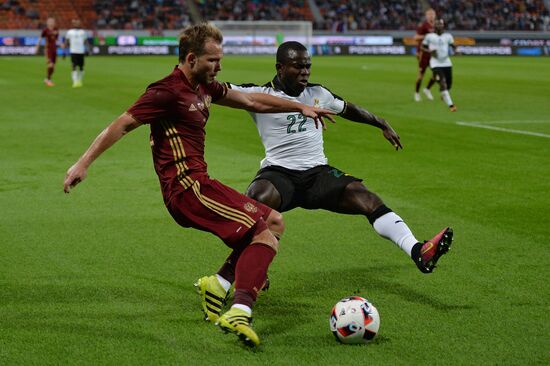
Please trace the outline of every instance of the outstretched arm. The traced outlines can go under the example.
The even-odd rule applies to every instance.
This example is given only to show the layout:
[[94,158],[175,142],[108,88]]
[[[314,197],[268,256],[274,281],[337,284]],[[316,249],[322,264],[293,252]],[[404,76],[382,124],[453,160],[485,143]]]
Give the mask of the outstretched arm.
[[377,127],[381,129],[385,138],[398,150],[399,148],[403,148],[401,144],[399,136],[385,119],[377,116],[363,108],[355,105],[351,103],[347,103],[346,110],[340,115],[344,118],[356,122],[368,124],[372,126]]
[[233,108],[244,109],[251,112],[260,113],[300,112],[303,115],[314,119],[316,127],[319,121],[325,128],[324,117],[335,123],[332,117],[335,113],[325,109],[306,105],[289,100],[261,93],[245,93],[232,89],[228,89],[227,94],[215,103]]
[[69,193],[71,189],[87,177],[87,169],[101,154],[113,145],[126,134],[141,125],[141,123],[135,120],[132,116],[127,113],[124,113],[103,130],[96,138],[91,145],[75,164],[68,169],[64,182],[64,192]]
[[454,56],[455,55],[460,55],[461,53],[462,52],[458,51],[457,47],[454,43],[450,43],[450,47],[452,48]]

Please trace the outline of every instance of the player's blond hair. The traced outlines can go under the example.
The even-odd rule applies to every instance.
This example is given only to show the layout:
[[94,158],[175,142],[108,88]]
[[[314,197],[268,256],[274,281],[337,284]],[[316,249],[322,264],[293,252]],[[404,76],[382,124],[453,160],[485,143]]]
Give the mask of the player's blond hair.
[[187,55],[190,53],[200,56],[205,53],[204,49],[207,39],[211,39],[220,44],[223,42],[223,37],[221,31],[216,27],[208,23],[199,23],[201,24],[191,25],[185,28],[180,35],[179,44],[179,61],[184,62]]

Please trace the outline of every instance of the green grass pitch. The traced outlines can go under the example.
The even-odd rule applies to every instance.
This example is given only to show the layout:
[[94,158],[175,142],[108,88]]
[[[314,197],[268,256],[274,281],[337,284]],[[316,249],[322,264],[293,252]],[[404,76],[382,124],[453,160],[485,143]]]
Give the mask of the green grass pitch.
[[[147,84],[169,73],[176,62],[174,57],[88,57],[83,89],[71,89],[69,61],[59,61],[52,89],[42,85],[46,65],[41,57],[16,58],[2,57],[0,61],[0,157],[0,364],[175,365],[303,365],[548,364],[550,360],[550,264],[548,240],[550,233],[550,58],[455,57],[453,97],[459,112],[450,114],[434,89],[436,101],[413,102],[414,57],[314,57],[311,81],[329,87],[333,92],[388,119],[401,136],[405,149],[396,153],[376,129],[340,119],[325,132],[325,149],[331,164],[360,178],[409,224],[419,239],[427,239],[448,224],[455,229],[455,245],[432,275],[422,275],[410,260],[390,242],[378,237],[364,217],[298,209],[285,214],[287,230],[270,272],[273,287],[259,298],[255,311],[255,327],[264,344],[255,353],[240,346],[237,339],[202,321],[192,283],[200,276],[214,272],[229,252],[215,236],[177,226],[164,208],[150,157],[147,126],[134,131],[92,165],[88,178],[68,196],[61,191],[65,172],[103,128],[139,97]],[[214,106],[207,129],[207,157],[210,175],[243,192],[256,172],[263,150],[253,123],[245,112]],[[328,328],[329,311],[336,301],[353,293],[369,298],[381,312],[381,330],[375,342],[366,346],[338,345]],[[265,83],[275,72],[273,57],[225,57],[220,81]]]

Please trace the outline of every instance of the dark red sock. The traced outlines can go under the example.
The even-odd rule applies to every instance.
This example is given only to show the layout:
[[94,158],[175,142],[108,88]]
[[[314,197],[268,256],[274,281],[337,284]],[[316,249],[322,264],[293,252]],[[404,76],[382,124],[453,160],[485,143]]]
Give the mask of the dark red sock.
[[235,281],[235,268],[239,258],[242,253],[242,249],[234,249],[220,268],[217,273],[219,275],[228,281],[232,283]]
[[433,85],[435,83],[435,79],[433,78],[432,77],[429,81],[428,86],[427,84],[427,89],[430,89]]
[[54,71],[54,68],[52,67],[48,67],[47,70],[47,79],[50,80],[52,75]]
[[273,259],[276,254],[275,250],[269,246],[264,244],[251,244],[244,249],[237,263],[235,274],[235,292],[233,304],[241,304],[246,305],[252,308],[258,293],[264,285],[268,268]]
[[420,80],[416,82],[415,87],[415,91],[418,93],[419,92],[422,80]]

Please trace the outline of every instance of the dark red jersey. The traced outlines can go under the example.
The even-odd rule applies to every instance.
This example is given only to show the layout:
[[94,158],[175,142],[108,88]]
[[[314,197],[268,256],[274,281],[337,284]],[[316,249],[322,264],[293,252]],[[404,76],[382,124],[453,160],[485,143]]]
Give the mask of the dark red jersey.
[[46,43],[45,44],[46,50],[51,51],[56,50],[57,46],[57,41],[59,36],[59,32],[57,28],[52,29],[46,28],[41,32],[41,37],[45,38]]
[[207,165],[204,159],[205,133],[205,126],[209,116],[209,108],[212,103],[225,96],[227,92],[226,85],[215,81],[207,85],[199,85],[197,89],[193,88],[181,70],[176,67],[170,75],[148,86],[144,94],[128,109],[127,113],[140,122],[150,125],[151,132],[150,139],[155,169],[159,177],[165,202],[169,202],[173,195],[189,188],[197,177],[207,174]]
[[[421,24],[420,24],[416,31],[417,34],[420,35],[424,36],[429,33],[434,32],[434,25],[429,23],[428,21],[425,21]],[[418,53],[421,49],[422,40],[419,40],[417,44],[417,51]]]

